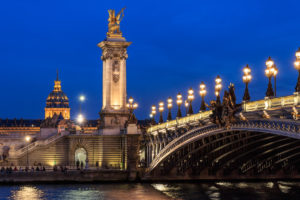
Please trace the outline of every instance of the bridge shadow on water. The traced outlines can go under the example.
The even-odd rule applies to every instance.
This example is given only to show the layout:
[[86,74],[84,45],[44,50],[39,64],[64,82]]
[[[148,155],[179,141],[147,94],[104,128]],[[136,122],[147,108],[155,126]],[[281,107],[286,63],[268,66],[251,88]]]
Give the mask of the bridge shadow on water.
[[162,192],[168,196],[174,199],[193,200],[200,199],[223,200],[230,200],[234,199],[253,200],[264,199],[262,200],[291,199],[300,199],[300,182],[293,182],[276,181],[272,182],[221,182],[199,183],[189,183],[167,184],[152,184],[153,187]]

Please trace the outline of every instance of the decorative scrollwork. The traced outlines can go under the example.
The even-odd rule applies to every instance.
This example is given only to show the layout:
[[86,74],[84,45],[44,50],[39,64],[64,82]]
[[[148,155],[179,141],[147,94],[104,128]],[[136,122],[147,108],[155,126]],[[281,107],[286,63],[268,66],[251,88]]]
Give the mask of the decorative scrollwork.
[[105,47],[107,48],[103,48],[103,52],[101,58],[103,61],[109,59],[113,59],[117,60],[126,59],[128,58],[128,56],[126,48],[109,47]]

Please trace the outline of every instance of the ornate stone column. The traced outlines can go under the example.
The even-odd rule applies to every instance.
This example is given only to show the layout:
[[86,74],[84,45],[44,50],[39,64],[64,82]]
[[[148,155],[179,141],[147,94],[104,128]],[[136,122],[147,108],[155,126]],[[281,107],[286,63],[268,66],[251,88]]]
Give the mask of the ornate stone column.
[[106,40],[99,43],[98,45],[102,50],[102,54],[101,58],[103,62],[103,104],[102,108],[100,112],[100,129],[114,129],[118,128],[121,129],[125,128],[125,124],[129,116],[129,112],[126,106],[126,100],[127,96],[126,89],[126,60],[128,56],[127,53],[127,48],[132,42],[126,42],[125,38],[121,38],[117,39],[113,38],[107,38]]
[[130,46],[131,42],[127,42],[125,38],[122,35],[120,28],[120,23],[124,16],[124,12],[125,8],[122,8],[120,12],[116,13],[115,10],[108,10],[109,15],[108,22],[108,30],[106,39],[97,45],[102,49],[102,54],[101,58],[103,62],[103,103],[102,108],[100,112],[100,120],[99,125],[100,133],[107,135],[115,134],[119,134],[125,130],[125,126],[128,120],[129,116],[129,112],[126,106],[127,93],[126,92],[126,60],[128,56],[127,53],[127,47]]

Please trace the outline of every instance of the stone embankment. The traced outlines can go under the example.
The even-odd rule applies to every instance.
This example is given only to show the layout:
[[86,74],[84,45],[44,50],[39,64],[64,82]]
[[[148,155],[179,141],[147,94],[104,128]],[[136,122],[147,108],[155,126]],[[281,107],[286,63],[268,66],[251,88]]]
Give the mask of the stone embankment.
[[1,173],[0,176],[0,183],[23,183],[44,182],[51,182],[55,183],[62,182],[102,182],[131,181],[136,179],[135,174],[131,172],[119,170],[71,170],[66,172],[56,171],[43,171],[25,172],[21,172]]

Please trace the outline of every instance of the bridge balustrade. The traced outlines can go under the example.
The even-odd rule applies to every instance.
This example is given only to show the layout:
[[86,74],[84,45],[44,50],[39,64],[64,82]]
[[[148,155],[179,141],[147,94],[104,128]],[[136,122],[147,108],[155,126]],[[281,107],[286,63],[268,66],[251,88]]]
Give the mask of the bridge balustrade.
[[[284,96],[285,97],[270,98],[266,97],[265,99],[256,101],[248,102],[243,102],[242,108],[244,113],[245,112],[251,112],[263,110],[271,110],[280,108],[285,107],[292,107],[296,106],[300,104],[300,94],[298,93],[294,93],[294,95]],[[198,113],[188,116],[180,118],[160,124],[152,126],[147,129],[147,133],[150,133],[155,135],[158,131],[183,126],[187,124],[191,124],[197,121],[206,120],[208,120],[210,115],[213,114],[211,110],[207,111]]]

